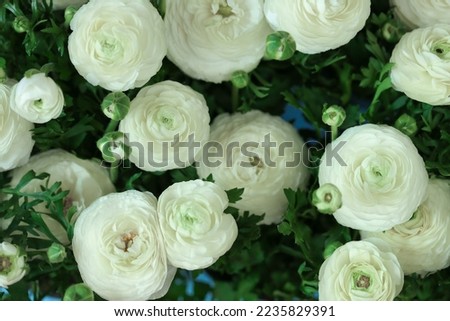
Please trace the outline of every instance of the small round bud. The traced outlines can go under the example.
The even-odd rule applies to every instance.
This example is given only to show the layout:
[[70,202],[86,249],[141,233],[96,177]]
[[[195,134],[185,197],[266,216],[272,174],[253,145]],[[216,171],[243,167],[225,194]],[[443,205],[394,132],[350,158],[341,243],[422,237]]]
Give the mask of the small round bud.
[[334,241],[326,246],[323,252],[323,256],[325,260],[326,259],[332,255],[336,249],[343,245],[342,243],[338,241]]
[[232,74],[232,76],[231,81],[233,85],[234,86],[239,89],[245,88],[249,84],[250,80],[249,74],[244,71],[237,71]]
[[416,133],[418,129],[416,120],[412,117],[407,114],[402,114],[396,121],[394,126],[403,133],[408,136],[412,136]]
[[268,35],[266,39],[265,58],[270,59],[281,61],[287,60],[291,58],[294,54],[296,50],[296,44],[294,39],[288,32],[282,31],[278,31]]
[[344,109],[341,107],[337,105],[332,105],[325,109],[322,114],[322,121],[326,124],[333,127],[338,127],[342,125],[346,117],[346,113]]
[[50,263],[59,263],[63,262],[67,255],[65,248],[63,245],[56,243],[52,243],[52,245],[48,248],[47,252],[47,256]]
[[63,23],[67,26],[69,26],[70,23],[74,16],[77,11],[77,9],[76,8],[72,6],[67,6],[64,12],[64,14],[65,22]]
[[382,30],[382,35],[385,40],[390,43],[397,43],[400,39],[402,35],[402,33],[398,27],[393,24],[389,22],[388,22],[383,25]]
[[106,96],[103,100],[101,104],[101,108],[104,114],[109,118],[113,120],[118,121],[124,119],[128,112],[130,107],[130,100],[128,96],[121,92],[112,92]]
[[130,153],[130,147],[125,144],[125,137],[124,133],[117,131],[107,133],[101,138],[97,141],[97,148],[101,151],[103,159],[108,162],[113,163],[120,160],[124,159],[128,157]]
[[13,24],[13,26],[14,30],[18,33],[22,33],[27,32],[31,30],[31,25],[30,21],[27,17],[23,16],[18,16],[14,19]]
[[332,214],[342,206],[342,197],[341,193],[337,187],[332,184],[328,183],[321,186],[313,192],[312,199],[312,204],[317,208],[319,212],[326,214]]
[[94,294],[92,290],[86,285],[83,283],[80,283],[69,286],[66,290],[63,297],[63,301],[93,301],[94,299]]

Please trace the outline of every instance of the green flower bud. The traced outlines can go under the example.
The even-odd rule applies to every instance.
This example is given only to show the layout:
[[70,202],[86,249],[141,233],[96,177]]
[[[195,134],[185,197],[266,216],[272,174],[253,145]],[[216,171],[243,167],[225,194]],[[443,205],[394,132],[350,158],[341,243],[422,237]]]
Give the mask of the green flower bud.
[[407,114],[402,114],[396,121],[394,126],[403,133],[408,136],[412,136],[416,133],[418,129],[416,120],[412,117]]
[[31,25],[30,21],[27,17],[23,16],[18,16],[14,19],[13,24],[13,26],[14,30],[18,33],[22,33],[27,32],[31,30]]
[[76,8],[72,6],[69,6],[65,9],[64,14],[65,22],[63,23],[67,26],[69,26],[70,23],[74,16],[77,11],[77,9]]
[[47,252],[47,256],[50,263],[59,263],[63,262],[67,255],[65,248],[63,245],[56,243],[52,243],[52,245],[48,248]]
[[337,105],[332,105],[325,109],[322,114],[322,121],[326,124],[333,127],[338,127],[342,125],[346,117],[346,113],[344,109],[341,107]]
[[383,25],[382,30],[382,35],[385,40],[390,43],[397,43],[400,39],[402,35],[402,33],[397,26],[389,22],[388,22]]
[[342,246],[343,245],[342,243],[338,241],[334,241],[326,246],[323,252],[323,256],[325,260],[326,259],[332,255],[336,249]]
[[234,87],[241,89],[247,87],[250,81],[250,78],[248,74],[244,71],[237,71],[232,74],[232,76],[231,81]]
[[443,39],[439,41],[435,42],[431,48],[431,52],[432,52],[440,58],[444,60],[450,60],[450,43],[445,39]]
[[130,107],[130,100],[128,96],[121,92],[112,92],[106,96],[103,100],[101,104],[101,108],[103,112],[107,117],[116,121],[120,121],[120,120],[124,119],[128,112]]
[[313,192],[312,199],[312,204],[317,207],[318,211],[325,214],[331,214],[338,210],[342,205],[342,197],[341,193],[337,187],[332,184],[328,183],[321,186]]
[[278,31],[268,35],[266,39],[265,58],[270,59],[281,61],[287,60],[291,58],[294,54],[296,50],[296,44],[294,39],[288,32],[282,31]]
[[94,301],[94,294],[92,290],[86,285],[83,283],[80,283],[69,286],[66,290],[63,297],[63,301]]
[[121,132],[116,131],[107,133],[101,138],[97,142],[97,148],[102,152],[102,156],[105,161],[112,163],[124,159],[128,157],[130,153],[130,147],[125,144],[125,135]]

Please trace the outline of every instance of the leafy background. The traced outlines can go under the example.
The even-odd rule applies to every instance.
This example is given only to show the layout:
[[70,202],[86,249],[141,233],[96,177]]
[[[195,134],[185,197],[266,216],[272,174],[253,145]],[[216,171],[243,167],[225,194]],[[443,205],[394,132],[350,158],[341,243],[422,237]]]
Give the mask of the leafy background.
[[[204,95],[210,109],[211,119],[223,112],[247,111],[257,109],[276,115],[283,115],[293,122],[303,117],[299,131],[310,146],[324,146],[330,139],[327,126],[321,122],[322,111],[325,105],[339,104],[345,108],[347,117],[340,130],[366,122],[388,124],[405,131],[411,128],[396,120],[405,113],[416,121],[418,131],[411,137],[425,161],[430,176],[450,177],[450,109],[446,107],[432,106],[414,101],[392,89],[389,77],[389,58],[393,48],[405,30],[393,17],[388,0],[372,1],[372,14],[363,30],[348,44],[338,49],[315,55],[297,53],[290,59],[284,62],[264,60],[250,75],[250,85],[238,91],[229,81],[218,85],[191,79],[166,59],[159,73],[150,80],[149,84],[169,79],[188,85]],[[308,190],[304,192],[286,190],[289,206],[284,220],[280,225],[262,226],[256,224],[260,218],[250,215],[238,218],[239,236],[232,249],[207,271],[179,271],[165,300],[317,300],[317,277],[324,251],[359,237],[358,232],[338,225],[333,217],[318,213],[311,203],[311,192],[318,187],[317,166],[324,149],[314,149]],[[109,92],[86,82],[71,65],[67,50],[67,38],[70,32],[64,17],[64,11],[52,12],[50,8],[38,1],[11,0],[0,2],[0,67],[4,68],[10,78],[21,79],[28,69],[46,70],[64,91],[66,106],[62,116],[45,124],[37,124],[33,136],[36,143],[32,154],[55,148],[62,148],[82,158],[102,158],[101,152],[96,148],[95,142],[102,137],[109,122],[100,109],[101,102]],[[47,296],[61,297],[70,285],[82,282],[69,247],[67,260],[58,264],[49,264],[44,253],[54,238],[31,206],[41,202],[47,204],[53,216],[66,226],[69,238],[74,230],[69,218],[63,214],[65,192],[57,183],[51,186],[46,185],[47,174],[28,173],[16,187],[8,187],[8,172],[0,174],[0,192],[12,196],[9,200],[0,202],[0,217],[14,219],[10,227],[0,231],[0,240],[14,232],[13,241],[24,247],[31,246],[37,250],[27,255],[34,258],[30,263],[30,271],[24,280],[10,287],[8,293],[0,292],[2,300],[40,300]],[[134,189],[151,191],[157,196],[173,182],[197,178],[194,167],[160,173],[143,172],[129,162],[120,167],[116,185],[118,191]],[[446,269],[423,279],[414,275],[406,277],[404,289],[397,300],[450,300],[450,270]],[[25,194],[19,189],[34,178],[42,180],[43,189],[40,193]],[[14,19],[21,16],[28,17],[32,30],[18,34],[13,28]],[[27,235],[37,229],[49,235],[50,241],[43,241]],[[229,191],[230,200],[238,200],[241,190]],[[127,92],[131,99],[137,94],[138,88]],[[163,14],[159,0],[151,1]],[[285,114],[286,104],[290,105],[290,117]],[[232,207],[229,211],[238,217]]]

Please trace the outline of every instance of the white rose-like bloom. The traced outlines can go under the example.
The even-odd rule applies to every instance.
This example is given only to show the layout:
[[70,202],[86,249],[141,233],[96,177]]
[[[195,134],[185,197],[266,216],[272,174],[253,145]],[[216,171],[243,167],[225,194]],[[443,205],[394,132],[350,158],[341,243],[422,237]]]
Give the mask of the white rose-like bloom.
[[163,237],[159,226],[157,212],[157,201],[153,194],[130,190],[125,192],[109,194],[98,199],[82,212],[75,225],[73,243],[73,252],[82,278],[85,284],[104,299],[111,300],[141,300],[156,299],[165,295],[168,290],[176,272],[176,268],[168,265]]
[[15,245],[8,242],[2,242],[0,245],[0,287],[6,288],[10,285],[16,283],[22,279],[27,272],[25,259],[25,255],[20,253],[20,249]]
[[409,97],[415,100],[433,105],[450,105],[450,25],[441,25],[423,28],[419,28],[403,35],[399,42],[395,47],[390,58],[390,62],[394,64],[390,74],[393,88],[404,93]]
[[241,200],[232,205],[242,212],[248,211],[256,216],[265,214],[262,224],[270,224],[280,222],[289,204],[283,190],[289,188],[295,190],[306,187],[309,174],[307,167],[307,147],[293,126],[279,117],[254,110],[244,114],[238,113],[232,115],[228,114],[221,114],[214,121],[211,127],[210,143],[205,146],[201,161],[198,162],[197,172],[200,178],[207,178],[211,173],[215,182],[225,190],[236,188],[244,188]]
[[361,231],[361,237],[364,239],[372,237],[380,238],[388,243],[397,257],[406,275],[417,273],[423,276],[429,273],[448,267],[450,264],[450,180],[431,179],[428,188],[428,197],[419,207],[412,218],[408,221],[402,224],[398,225],[387,231],[375,233]]
[[309,54],[314,54],[337,48],[346,44],[355,37],[358,32],[363,28],[370,14],[370,0],[265,0],[264,11],[267,20],[273,29],[277,31],[286,31],[293,37],[296,42],[298,51]]
[[166,0],[165,24],[168,47],[168,58],[190,77],[216,83],[231,79],[232,72],[241,71],[249,72],[257,66],[264,54],[266,37],[272,32],[264,17],[263,8],[263,0],[248,0],[244,1],[232,0],[191,0],[187,1],[171,0]]
[[158,72],[162,65],[162,61],[166,54],[167,48],[164,32],[164,24],[162,18],[149,0],[91,0],[78,10],[71,21],[70,26],[73,31],[68,40],[68,49],[71,62],[80,74],[92,85],[97,85],[112,91],[123,91],[144,85],[153,76]]
[[13,110],[23,118],[34,123],[45,123],[60,116],[64,106],[64,96],[60,87],[56,84],[54,80],[44,74],[46,73],[38,73],[31,76],[22,78],[19,82],[12,87],[10,101],[11,109]]
[[404,282],[404,275],[400,265],[395,255],[390,251],[388,246],[377,240],[376,244],[366,241],[351,241],[336,249],[331,256],[324,261],[319,271],[319,300],[324,301],[391,301],[401,292]]
[[[67,8],[68,6],[72,6],[76,8],[77,8],[88,2],[88,0],[53,0],[53,7],[52,5],[53,10],[61,10]],[[50,4],[50,0],[46,0],[47,4]]]
[[318,177],[320,186],[327,183],[334,184],[342,194],[342,206],[333,215],[340,224],[356,229],[378,232],[389,229],[410,219],[426,196],[428,177],[424,162],[410,138],[394,128],[386,125],[365,124],[347,129],[335,140],[326,146],[325,152],[321,160]]
[[228,198],[224,190],[214,183],[199,180],[176,183],[164,190],[158,201],[158,210],[159,220],[167,251],[169,262],[176,267],[191,270],[206,268],[216,262],[218,258],[224,254],[230,249],[237,237],[238,231],[236,222],[231,214],[225,214],[224,210],[228,207]]
[[130,161],[140,168],[147,171],[163,171],[176,168],[186,167],[193,163],[196,156],[208,139],[210,128],[209,124],[210,120],[209,109],[203,96],[189,87],[173,81],[164,81],[141,89],[135,99],[131,101],[130,109],[127,115],[120,123],[119,130],[127,135],[127,143],[131,148]]
[[[49,182],[49,186],[56,182],[61,182],[61,186],[62,190],[69,190],[69,194],[66,196],[65,203],[67,210],[72,206],[76,206],[79,212],[94,202],[98,198],[109,193],[115,192],[115,188],[110,179],[107,170],[94,161],[81,159],[70,153],[63,150],[56,149],[51,150],[32,156],[27,164],[22,167],[15,169],[12,173],[11,186],[15,186],[28,171],[33,170],[39,174],[45,172],[50,174]],[[69,243],[65,229],[58,222],[47,215],[41,215],[44,221],[57,239],[64,244]],[[24,192],[37,192],[41,190],[40,186],[45,182],[41,180],[32,180],[21,190]],[[40,203],[33,208],[40,213],[48,213],[44,203]]]
[[31,131],[34,127],[33,123],[30,122],[16,114],[10,107],[10,94],[11,90],[9,86],[0,83],[0,172],[9,170],[24,164],[29,160],[34,144]]
[[395,15],[407,26],[413,29],[417,27],[424,27],[442,23],[448,23],[449,21],[448,17],[450,10],[450,0],[390,0],[392,6],[393,6]]

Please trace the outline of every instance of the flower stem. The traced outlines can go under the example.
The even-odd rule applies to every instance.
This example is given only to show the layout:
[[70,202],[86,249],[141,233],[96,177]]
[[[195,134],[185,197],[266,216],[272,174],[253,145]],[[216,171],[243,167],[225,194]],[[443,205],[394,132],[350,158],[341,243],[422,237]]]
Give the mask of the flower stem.
[[233,85],[232,88],[232,110],[235,111],[238,109],[239,105],[239,88]]
[[111,164],[109,171],[109,175],[112,182],[113,183],[115,183],[117,181],[119,172],[119,166],[121,162],[121,160],[117,160]]
[[113,131],[116,129],[119,123],[119,121],[111,120],[110,121],[105,131],[105,134]]
[[331,126],[331,130],[332,140],[333,142],[338,136],[338,126]]

